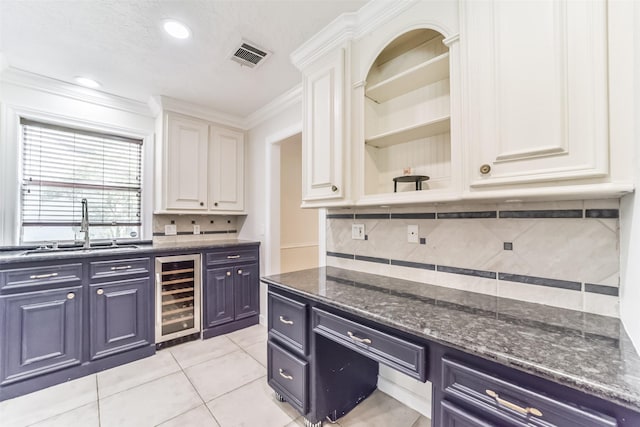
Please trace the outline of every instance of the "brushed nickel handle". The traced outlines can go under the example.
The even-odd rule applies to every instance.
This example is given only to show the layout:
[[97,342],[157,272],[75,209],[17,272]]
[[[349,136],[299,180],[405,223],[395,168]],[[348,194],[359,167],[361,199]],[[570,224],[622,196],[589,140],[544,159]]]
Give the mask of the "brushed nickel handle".
[[241,255],[231,255],[227,256],[227,259],[237,259],[241,257]]
[[515,411],[521,414],[526,415],[530,415],[528,414],[534,415],[540,417],[543,415],[541,411],[535,408],[530,407],[524,408],[518,405],[501,398],[499,396],[495,391],[487,389],[486,392],[487,395],[495,399],[496,402],[500,405]]
[[237,274],[240,275],[244,272],[243,271],[242,269],[239,269]]
[[331,190],[332,192],[336,192],[338,191],[338,187],[334,185],[331,186]]
[[292,325],[295,323],[291,320],[286,319],[282,316],[279,316],[279,318],[280,322],[281,322],[288,325]]
[[231,276],[231,272],[229,270],[226,274],[227,276]]
[[98,288],[96,292],[98,295],[102,295],[104,292],[104,291],[101,287],[99,290]]
[[288,380],[293,380],[293,376],[285,374],[285,372],[284,370],[280,368],[279,371],[280,376]]
[[121,270],[131,269],[132,267],[131,265],[127,265],[125,266],[117,266],[111,267],[111,269],[112,271]]
[[491,166],[487,164],[483,164],[480,168],[480,173],[484,175],[488,174],[491,170]]
[[367,344],[371,344],[372,342],[370,339],[366,338],[362,338],[358,337],[350,331],[347,332],[347,333],[351,339],[357,342]]
[[199,202],[200,206],[204,206],[204,202],[200,202],[200,204]]
[[66,297],[67,297],[67,299],[71,300],[75,298],[75,293],[71,292],[69,293],[68,293]]
[[30,279],[39,279],[46,278],[57,277],[58,275],[58,273],[48,273],[50,274],[32,275],[31,274]]

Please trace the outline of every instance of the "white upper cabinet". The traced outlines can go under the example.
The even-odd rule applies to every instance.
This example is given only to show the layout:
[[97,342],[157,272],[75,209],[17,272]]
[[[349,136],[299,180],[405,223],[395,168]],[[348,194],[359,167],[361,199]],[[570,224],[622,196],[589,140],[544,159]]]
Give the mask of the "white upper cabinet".
[[244,207],[244,137],[243,133],[212,126],[209,144],[209,179],[208,183],[209,193],[209,210],[223,210],[242,211]]
[[165,142],[166,158],[166,174],[160,178],[166,183],[166,209],[193,210],[207,210],[207,175],[208,169],[207,156],[209,127],[207,123],[194,119],[168,113],[166,121],[166,133],[167,137]]
[[345,131],[345,49],[339,48],[330,54],[318,60],[303,70],[303,133],[302,140],[303,172],[303,204],[312,205],[319,202],[323,204],[339,204],[344,201],[346,191],[343,178],[345,173],[344,141]]
[[229,214],[242,214],[244,207],[244,133],[221,127],[204,120],[170,112],[163,112],[158,119],[158,141],[156,147],[156,213]]
[[463,49],[462,71],[464,84],[464,143],[468,150],[468,183],[471,191],[496,189],[500,186],[518,184],[522,189],[527,184],[560,181],[606,177],[609,173],[608,82],[607,73],[607,17],[606,2],[597,0],[585,1],[550,0],[522,1],[488,0],[462,2],[461,42]]

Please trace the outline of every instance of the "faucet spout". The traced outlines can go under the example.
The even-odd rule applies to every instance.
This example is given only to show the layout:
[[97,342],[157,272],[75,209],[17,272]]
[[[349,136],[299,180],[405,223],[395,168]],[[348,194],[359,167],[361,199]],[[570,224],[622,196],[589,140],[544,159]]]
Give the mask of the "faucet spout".
[[82,216],[81,223],[80,232],[84,232],[84,243],[83,247],[86,249],[90,248],[89,225],[88,202],[86,198],[81,199],[82,209]]

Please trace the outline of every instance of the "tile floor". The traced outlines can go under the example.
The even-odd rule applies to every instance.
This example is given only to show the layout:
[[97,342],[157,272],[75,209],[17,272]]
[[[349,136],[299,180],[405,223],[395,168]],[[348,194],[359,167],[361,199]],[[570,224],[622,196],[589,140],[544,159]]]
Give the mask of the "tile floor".
[[[277,402],[266,382],[266,329],[261,324],[243,330],[203,341],[195,341],[160,351],[154,356],[0,403],[0,426],[5,427],[42,426],[53,427],[87,427],[102,426],[222,427],[239,426],[284,427],[303,426],[302,418],[288,404]],[[334,425],[340,427],[429,427],[429,420],[381,392],[377,391]]]

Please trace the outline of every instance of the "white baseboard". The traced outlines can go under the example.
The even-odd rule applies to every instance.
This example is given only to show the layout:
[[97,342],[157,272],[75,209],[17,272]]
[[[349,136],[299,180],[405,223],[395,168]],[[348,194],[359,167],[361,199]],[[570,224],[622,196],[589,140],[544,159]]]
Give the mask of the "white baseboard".
[[[431,400],[431,393],[428,393],[428,396],[424,396],[418,395],[407,389],[383,377],[378,376],[377,386],[379,390],[392,397],[408,407],[418,412],[424,416],[430,419],[432,407]],[[426,383],[430,385],[432,383]]]

